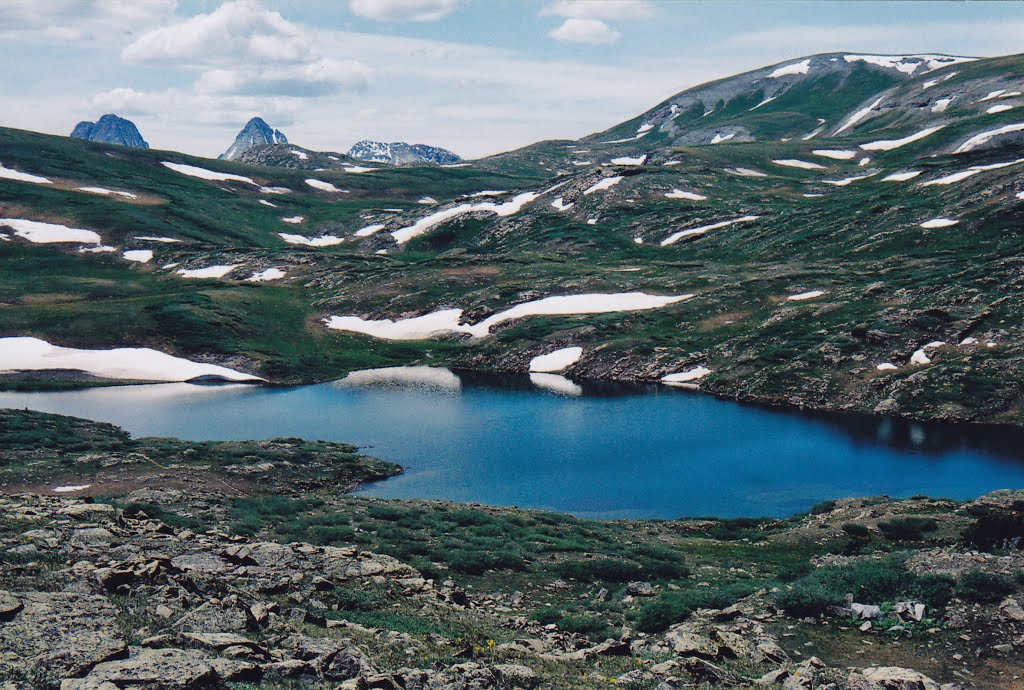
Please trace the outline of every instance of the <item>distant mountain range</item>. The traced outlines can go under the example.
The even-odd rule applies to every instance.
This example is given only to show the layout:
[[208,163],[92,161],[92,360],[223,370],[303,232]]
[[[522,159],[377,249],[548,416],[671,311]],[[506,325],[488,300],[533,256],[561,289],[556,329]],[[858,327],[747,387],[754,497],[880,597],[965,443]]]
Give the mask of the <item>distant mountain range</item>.
[[280,130],[272,128],[260,117],[252,117],[236,137],[233,144],[218,158],[229,160],[238,160],[244,152],[254,147],[269,144],[280,144],[287,143],[288,139]]
[[367,140],[357,142],[349,151],[348,156],[363,161],[385,163],[393,165],[444,164],[457,163],[462,160],[458,155],[446,149],[420,144],[411,145],[404,142],[385,143]]
[[133,122],[113,114],[105,114],[96,122],[83,121],[78,123],[73,130],[70,137],[136,148],[149,148],[148,143],[144,140]]

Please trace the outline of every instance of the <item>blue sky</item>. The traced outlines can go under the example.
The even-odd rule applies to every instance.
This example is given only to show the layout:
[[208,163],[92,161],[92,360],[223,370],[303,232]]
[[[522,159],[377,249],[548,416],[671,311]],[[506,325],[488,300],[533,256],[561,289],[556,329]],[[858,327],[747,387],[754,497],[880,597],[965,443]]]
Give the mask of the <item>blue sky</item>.
[[640,0],[204,0],[5,0],[0,5],[0,53],[7,68],[0,75],[0,87],[5,95],[0,124],[66,135],[77,121],[112,111],[134,120],[151,145],[211,157],[225,150],[248,117],[259,114],[306,148],[342,151],[361,138],[442,145],[466,156],[487,155],[547,138],[576,138],[631,117],[684,88],[731,74],[817,52],[917,53],[928,52],[983,56],[1024,52],[1024,2],[697,2]]

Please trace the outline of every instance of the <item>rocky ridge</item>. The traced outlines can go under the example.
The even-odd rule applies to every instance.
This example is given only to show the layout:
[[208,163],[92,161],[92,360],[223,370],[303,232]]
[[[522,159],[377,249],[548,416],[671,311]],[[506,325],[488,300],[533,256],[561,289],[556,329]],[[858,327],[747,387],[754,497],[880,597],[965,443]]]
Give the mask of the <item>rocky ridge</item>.
[[113,114],[105,114],[96,122],[81,121],[77,124],[69,136],[75,138],[136,148],[148,149],[149,145],[142,137],[134,123],[128,120]]
[[[549,681],[553,669],[569,670],[581,679],[571,687],[598,687],[610,684],[632,688],[750,687],[948,690],[975,686],[937,682],[914,670],[882,665],[854,669],[830,667],[815,656],[796,662],[768,628],[777,617],[763,591],[724,609],[704,609],[662,635],[648,636],[623,630],[620,637],[594,644],[577,635],[528,620],[522,597],[500,601],[428,579],[394,558],[358,549],[270,542],[233,535],[217,527],[201,532],[174,528],[143,513],[74,499],[21,495],[0,499],[6,529],[2,538],[6,559],[0,603],[0,675],[6,688],[81,690],[217,690],[242,681],[260,687],[358,688],[465,689],[567,687]],[[385,593],[395,610],[411,611],[423,619],[459,621],[469,630],[504,632],[509,641],[501,643],[438,634],[416,635],[346,621],[346,595],[356,589]],[[1018,601],[1007,601],[1001,609],[1009,620],[1024,620]],[[647,596],[649,586],[630,586],[636,596]]]

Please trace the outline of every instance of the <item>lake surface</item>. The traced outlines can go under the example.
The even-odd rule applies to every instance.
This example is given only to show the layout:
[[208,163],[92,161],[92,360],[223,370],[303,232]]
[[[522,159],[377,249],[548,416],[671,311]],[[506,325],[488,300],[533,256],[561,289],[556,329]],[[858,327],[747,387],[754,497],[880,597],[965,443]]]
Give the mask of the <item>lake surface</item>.
[[381,497],[430,498],[557,510],[584,517],[631,518],[698,516],[787,516],[828,498],[865,495],[973,497],[997,488],[1024,488],[1024,434],[1005,430],[910,423],[885,418],[810,415],[745,406],[663,386],[643,387],[580,385],[558,377],[496,380],[438,370],[354,374],[348,381],[292,388],[171,384],[32,393],[0,392],[0,407],[25,407],[115,423],[138,435],[166,435],[195,440],[264,438],[295,436],[343,441],[363,446],[365,452],[404,465],[406,474],[365,488],[362,493]]

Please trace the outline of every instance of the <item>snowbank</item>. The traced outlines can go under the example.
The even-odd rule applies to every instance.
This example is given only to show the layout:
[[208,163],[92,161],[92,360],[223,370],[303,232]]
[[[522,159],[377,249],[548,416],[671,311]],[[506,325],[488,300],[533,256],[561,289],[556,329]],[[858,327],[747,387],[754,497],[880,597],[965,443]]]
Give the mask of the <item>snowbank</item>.
[[331,183],[311,178],[304,181],[310,187],[323,191],[337,193],[348,193],[348,190],[341,190]]
[[297,216],[285,217],[281,218],[282,222],[290,224],[298,224],[302,223],[305,219],[305,217],[300,215],[295,215]]
[[529,368],[529,372],[539,372],[546,373],[559,372],[573,364],[579,360],[583,351],[582,347],[567,347],[542,355],[533,358],[530,363]]
[[584,191],[582,195],[586,196],[599,191],[607,190],[619,183],[624,179],[622,176],[614,176],[612,177],[607,177],[600,180]]
[[1020,131],[1024,131],[1024,123],[1017,123],[1008,125],[981,133],[970,138],[953,151],[955,154],[966,153],[987,143],[997,136]]
[[638,166],[643,165],[647,158],[646,154],[638,157],[620,157],[611,159],[610,163],[613,165],[626,166]]
[[366,237],[375,234],[386,227],[384,224],[375,224],[373,225],[366,226],[354,232],[354,236],[359,237]]
[[427,232],[438,225],[459,216],[474,212],[486,212],[493,213],[501,217],[511,216],[517,213],[528,203],[538,198],[539,194],[534,192],[525,192],[504,203],[498,203],[489,201],[473,204],[462,204],[448,209],[444,209],[419,220],[412,225],[398,230],[392,233],[394,239],[401,244]]
[[68,370],[83,371],[97,377],[110,379],[173,382],[187,381],[200,377],[213,377],[233,381],[260,381],[264,379],[216,365],[197,363],[147,348],[120,348],[108,350],[87,350],[54,346],[42,340],[29,337],[0,338],[0,366],[3,371]]
[[286,274],[283,270],[276,268],[269,268],[262,271],[254,273],[251,277],[245,279],[245,282],[263,282],[277,280],[284,278]]
[[177,274],[185,278],[210,279],[222,278],[243,264],[236,264],[234,265],[216,265],[204,268],[196,269],[178,269]]
[[668,385],[678,385],[692,382],[713,373],[712,370],[702,366],[699,366],[687,371],[669,374],[661,378],[661,382]]
[[344,238],[331,235],[323,235],[316,237],[308,237],[300,235],[284,233],[277,233],[286,243],[315,247],[320,247],[333,246],[345,242]]
[[671,199],[679,199],[695,201],[702,201],[707,200],[707,197],[702,195],[677,189],[674,189],[670,192],[665,194],[665,197]]
[[783,76],[807,74],[810,68],[810,59],[806,59],[802,61],[777,68],[767,75],[768,78],[778,78]]
[[685,237],[702,235],[709,231],[732,225],[738,223],[750,222],[759,219],[759,216],[745,216],[740,218],[691,229],[684,230],[673,234],[661,242],[661,246],[668,246],[673,244]]
[[812,154],[837,160],[852,160],[857,155],[857,151],[843,150],[820,149],[812,151]]
[[816,290],[814,291],[810,291],[793,295],[787,297],[787,300],[794,301],[801,301],[811,299],[822,296],[826,293],[821,290]]
[[5,226],[10,227],[16,235],[30,242],[42,244],[49,243],[73,243],[98,244],[102,241],[100,235],[95,232],[89,230],[69,228],[63,225],[20,219],[0,218],[0,227]]
[[882,179],[883,182],[902,181],[907,181],[920,175],[923,171],[904,171],[906,172],[894,173],[889,175]]
[[936,218],[924,222],[920,224],[920,228],[943,228],[957,225],[960,221],[946,218]]
[[511,320],[533,316],[591,314],[655,309],[692,298],[693,295],[663,296],[633,293],[588,294],[549,297],[520,304],[491,316],[476,324],[461,324],[462,309],[441,310],[406,319],[367,320],[354,316],[332,316],[324,320],[328,328],[355,332],[390,340],[419,340],[450,333],[465,334],[478,338],[487,337],[493,327]]
[[773,159],[772,162],[780,166],[798,168],[812,170],[825,169],[825,166],[816,163],[794,159]]
[[0,178],[18,181],[40,184],[52,184],[52,181],[44,177],[33,175],[8,168],[0,164]]
[[184,175],[201,179],[212,181],[233,181],[242,182],[256,186],[260,186],[249,177],[232,174],[218,172],[198,167],[185,164],[175,163],[164,161],[162,165],[174,171]]
[[890,140],[881,140],[860,145],[860,149],[871,151],[887,151],[892,150],[922,139],[942,129],[943,125],[928,128],[909,136],[900,139]]
[[123,256],[125,260],[145,264],[152,260],[154,255],[153,251],[149,250],[131,250],[123,252]]

